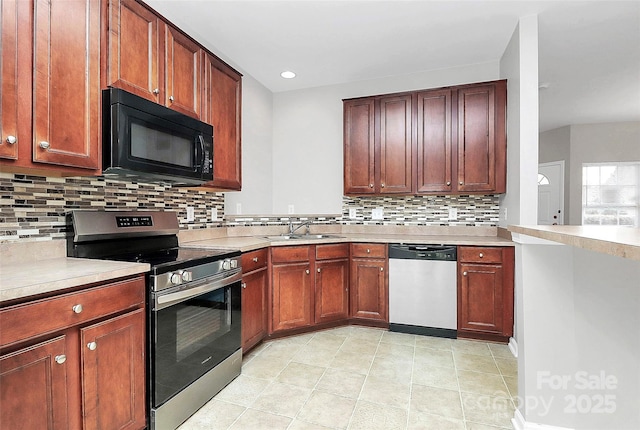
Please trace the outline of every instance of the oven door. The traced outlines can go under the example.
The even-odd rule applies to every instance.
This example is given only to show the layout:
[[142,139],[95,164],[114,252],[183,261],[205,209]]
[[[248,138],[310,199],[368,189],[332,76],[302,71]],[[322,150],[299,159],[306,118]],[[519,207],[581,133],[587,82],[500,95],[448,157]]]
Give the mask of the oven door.
[[233,278],[224,282],[214,280],[198,282],[193,288],[163,291],[162,294],[152,293],[150,331],[150,393],[152,406],[156,409],[235,352],[241,348],[241,273]]

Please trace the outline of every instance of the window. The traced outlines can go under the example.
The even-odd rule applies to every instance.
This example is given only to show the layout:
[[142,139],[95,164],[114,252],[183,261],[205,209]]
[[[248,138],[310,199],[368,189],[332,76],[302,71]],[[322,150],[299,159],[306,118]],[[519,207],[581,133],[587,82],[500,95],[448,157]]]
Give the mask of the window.
[[582,198],[582,225],[614,225],[638,227],[640,223],[640,162],[622,162],[618,163],[583,163]]
[[545,174],[538,173],[538,185],[549,185],[550,183],[550,182],[547,176],[543,175]]

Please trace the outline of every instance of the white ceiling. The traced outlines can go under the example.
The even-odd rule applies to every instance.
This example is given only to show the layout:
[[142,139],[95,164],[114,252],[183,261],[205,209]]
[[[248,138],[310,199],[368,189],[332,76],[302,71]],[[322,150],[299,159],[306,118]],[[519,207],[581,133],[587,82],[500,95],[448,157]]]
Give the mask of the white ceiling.
[[[540,91],[540,131],[571,124],[640,120],[640,1],[508,1],[414,0],[396,1],[350,0],[253,0],[146,0],[147,3],[224,59],[231,62],[274,92],[286,91],[496,61],[502,56],[520,17],[532,14],[539,14],[539,82],[549,83],[549,88]],[[284,69],[298,73],[296,79],[286,80],[279,76]]]

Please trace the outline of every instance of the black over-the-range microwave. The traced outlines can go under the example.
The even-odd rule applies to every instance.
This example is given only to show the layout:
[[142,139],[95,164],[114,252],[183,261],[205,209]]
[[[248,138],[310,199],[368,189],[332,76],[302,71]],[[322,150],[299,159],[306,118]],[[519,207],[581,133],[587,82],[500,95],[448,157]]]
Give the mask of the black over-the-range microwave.
[[103,91],[103,176],[127,177],[143,182],[164,183],[175,185],[195,186],[213,180],[213,126],[120,89],[108,88]]

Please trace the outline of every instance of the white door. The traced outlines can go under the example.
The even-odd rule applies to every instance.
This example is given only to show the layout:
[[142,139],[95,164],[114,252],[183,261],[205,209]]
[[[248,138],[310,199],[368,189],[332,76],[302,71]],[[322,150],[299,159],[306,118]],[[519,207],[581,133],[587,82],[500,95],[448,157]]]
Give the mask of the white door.
[[539,164],[538,185],[538,225],[564,225],[564,219],[563,209],[564,205],[564,161],[559,161]]

